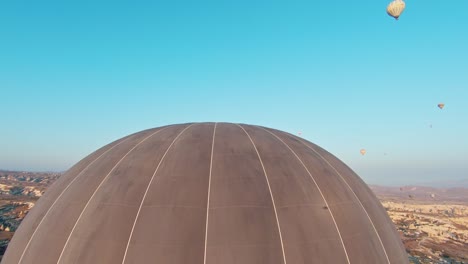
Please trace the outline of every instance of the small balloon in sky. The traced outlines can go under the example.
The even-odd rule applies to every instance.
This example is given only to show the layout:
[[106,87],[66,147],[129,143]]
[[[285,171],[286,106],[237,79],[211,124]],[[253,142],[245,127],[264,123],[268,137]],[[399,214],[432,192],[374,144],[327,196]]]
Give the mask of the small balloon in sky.
[[297,136],[301,136],[302,134],[302,132],[300,130],[297,134],[299,135]]
[[366,154],[366,150],[365,149],[361,149],[360,151],[361,155],[365,155]]
[[431,198],[435,198],[435,194],[433,193],[431,193],[430,196]]
[[443,109],[445,105],[444,103],[439,103],[437,106],[441,109]]
[[402,0],[393,0],[387,7],[387,13],[390,17],[391,16],[397,20],[404,10],[405,8],[405,2]]

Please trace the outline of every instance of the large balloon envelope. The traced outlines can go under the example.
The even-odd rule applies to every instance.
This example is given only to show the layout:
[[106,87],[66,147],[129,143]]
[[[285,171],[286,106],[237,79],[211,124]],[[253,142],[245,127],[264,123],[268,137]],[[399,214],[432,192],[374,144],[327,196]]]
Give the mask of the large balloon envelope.
[[69,264],[107,264],[153,263],[168,264],[292,264],[296,263],[383,264],[409,263],[408,257],[397,231],[384,208],[372,191],[349,167],[332,154],[312,143],[294,135],[274,129],[242,124],[218,123],[193,123],[173,125],[146,130],[124,137],[94,152],[71,168],[54,183],[39,200],[18,228],[2,260],[2,264]]
[[444,103],[439,103],[438,106],[440,109],[443,109],[445,105]]

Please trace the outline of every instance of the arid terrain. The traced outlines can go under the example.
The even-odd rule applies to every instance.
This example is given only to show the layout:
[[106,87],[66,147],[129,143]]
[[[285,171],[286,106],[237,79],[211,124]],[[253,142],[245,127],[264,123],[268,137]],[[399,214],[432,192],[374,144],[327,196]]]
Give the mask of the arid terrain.
[[[409,255],[410,263],[468,263],[468,188],[441,189],[415,186],[393,187],[370,186],[379,198],[396,226]],[[0,171],[0,259],[19,224],[38,199],[53,182],[59,177],[61,173],[43,173]]]
[[49,186],[61,175],[58,173],[44,173],[22,172],[0,171],[0,260],[4,253],[9,242],[20,223],[25,216],[34,205],[36,201],[40,198],[48,186]]
[[410,260],[414,263],[468,263],[468,189],[464,188],[439,189],[427,187],[412,186],[396,187],[391,187],[371,186],[381,201],[397,228],[408,253],[410,254]]

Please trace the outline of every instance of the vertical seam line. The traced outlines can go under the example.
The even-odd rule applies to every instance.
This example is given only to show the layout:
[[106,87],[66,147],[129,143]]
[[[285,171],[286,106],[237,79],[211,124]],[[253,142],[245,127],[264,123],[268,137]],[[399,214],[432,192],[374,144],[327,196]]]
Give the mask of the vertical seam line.
[[166,128],[163,128],[153,133],[147,137],[142,140],[129,150],[114,166],[109,172],[103,179],[94,192],[90,198],[81,212],[74,225],[65,243],[58,260],[57,261],[58,264],[60,262],[63,255],[73,233],[79,222],[79,221],[92,200],[102,185],[107,179],[118,165],[136,148],[145,141],[149,138],[158,133],[164,130]]
[[211,153],[210,164],[209,173],[208,192],[207,199],[206,218],[205,232],[205,236],[204,255],[204,264],[206,264],[207,256],[207,244],[208,234],[209,214],[210,201],[211,185],[212,170],[213,158],[214,149],[215,137],[217,124],[216,122],[214,127],[213,134],[212,144]]
[[378,238],[383,250],[386,257],[387,261],[389,264],[391,263],[387,254],[386,250],[379,234],[374,224],[367,211],[363,205],[361,201],[345,179],[344,178],[332,164],[319,153],[313,148],[304,143],[302,140],[299,140],[301,143],[313,151],[324,161],[330,166],[341,179],[351,191],[355,197],[366,214]]
[[262,127],[258,127],[269,133],[275,137],[285,145],[294,155],[300,162],[311,178],[316,186],[326,205],[334,223],[335,227],[337,231],[348,263],[350,264],[351,263],[345,246],[344,242],[337,224],[333,214],[331,208],[328,203],[319,186],[315,179],[308,169],[300,158],[291,147],[275,134],[268,130]]
[[236,125],[238,126],[243,130],[248,137],[252,144],[256,152],[263,170],[264,174],[268,187],[273,206],[274,211],[278,229],[281,246],[284,264],[287,264],[286,260],[284,247],[281,230],[278,216],[274,199],[269,181],[266,170],[260,155],[254,142],[248,133],[241,125],[237,124]]
[[177,140],[187,129],[193,125],[193,123],[182,130],[174,139],[171,144],[170,144],[161,158],[149,182],[142,199],[133,224],[132,227],[126,247],[122,261],[122,264],[125,263],[126,258],[128,251],[130,243],[137,221],[147,194],[156,175],[166,155]]
[[35,229],[35,230],[28,241],[27,245],[23,251],[21,256],[17,264],[21,263],[28,248],[39,228],[52,209],[58,201],[67,190],[87,169],[104,155],[119,145],[133,137],[129,137],[119,142],[101,154],[84,168],[78,175],[74,177],[72,181],[67,185],[49,208]]

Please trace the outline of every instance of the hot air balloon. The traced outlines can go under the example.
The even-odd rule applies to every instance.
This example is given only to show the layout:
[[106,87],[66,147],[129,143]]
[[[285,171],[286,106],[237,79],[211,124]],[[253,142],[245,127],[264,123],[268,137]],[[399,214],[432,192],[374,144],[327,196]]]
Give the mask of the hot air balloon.
[[404,11],[405,7],[405,2],[402,0],[393,0],[387,7],[387,14],[395,18],[396,19],[398,19],[402,12]]
[[366,154],[366,150],[365,149],[361,149],[360,152],[363,156],[364,155]]
[[301,136],[302,134],[302,132],[300,130],[297,134],[299,135],[297,136]]
[[435,194],[433,193],[431,194],[430,195],[431,198],[435,198]]
[[437,106],[441,109],[443,109],[445,105],[444,103],[439,103]]

